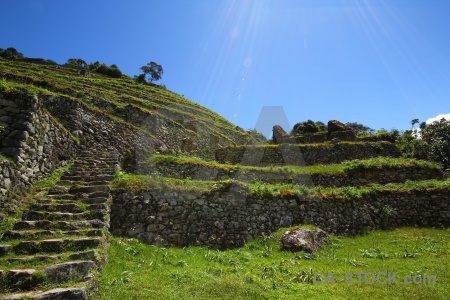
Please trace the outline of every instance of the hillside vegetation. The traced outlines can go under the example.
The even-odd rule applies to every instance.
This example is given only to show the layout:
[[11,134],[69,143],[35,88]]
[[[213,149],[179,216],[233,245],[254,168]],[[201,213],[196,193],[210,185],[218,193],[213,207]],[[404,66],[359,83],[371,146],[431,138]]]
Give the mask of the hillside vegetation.
[[[448,292],[449,277],[445,267],[449,261],[450,183],[443,169],[447,164],[428,156],[404,155],[412,152],[400,148],[412,145],[409,140],[400,145],[393,135],[358,137],[351,131],[322,131],[324,123],[307,122],[297,128],[296,136],[280,135],[269,142],[255,130],[244,131],[214,112],[158,85],[137,80],[116,72],[114,78],[97,73],[80,72],[77,63],[62,65],[38,59],[0,57],[0,235],[0,299],[68,299],[139,299],[147,297],[166,299],[295,299],[303,296],[317,299],[373,297],[445,299]],[[314,253],[283,251],[279,239],[285,229],[299,226],[322,228],[331,238],[331,243]],[[429,285],[348,284],[342,279],[348,272],[390,272],[421,279],[432,275],[438,281]],[[315,281],[316,272],[332,272],[341,277],[336,284],[320,284]],[[312,125],[314,133],[302,135]],[[435,130],[446,133],[446,126]]]
[[[247,142],[248,134],[216,113],[206,108],[160,86],[139,84],[131,78],[125,75],[120,78],[113,78],[94,73],[89,77],[79,75],[76,68],[42,63],[32,63],[14,60],[0,59],[0,92],[9,93],[19,92],[42,96],[52,96],[78,102],[90,109],[113,120],[144,129],[154,133],[153,128],[145,128],[145,116],[150,118],[157,117],[171,123],[185,131],[187,136],[198,137],[199,133],[205,136],[212,135],[223,145],[231,145]],[[142,115],[133,119],[128,112]]]

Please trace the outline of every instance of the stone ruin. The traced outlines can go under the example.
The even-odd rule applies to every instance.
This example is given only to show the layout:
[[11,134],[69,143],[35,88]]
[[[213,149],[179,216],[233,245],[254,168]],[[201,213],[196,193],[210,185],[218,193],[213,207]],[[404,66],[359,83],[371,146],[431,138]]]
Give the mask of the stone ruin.
[[315,133],[292,136],[287,133],[280,125],[275,125],[273,128],[273,142],[276,144],[296,144],[317,143],[321,143],[329,141],[335,142],[346,141],[356,141],[356,136],[352,129],[344,124],[337,120],[329,120],[328,123],[328,131]]

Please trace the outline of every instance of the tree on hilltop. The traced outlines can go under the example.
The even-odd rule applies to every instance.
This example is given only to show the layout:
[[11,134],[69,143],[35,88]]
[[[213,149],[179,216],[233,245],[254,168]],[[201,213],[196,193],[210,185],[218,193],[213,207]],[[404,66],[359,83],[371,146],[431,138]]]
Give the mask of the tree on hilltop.
[[300,134],[315,133],[321,131],[325,131],[327,130],[327,126],[322,122],[318,121],[319,122],[315,122],[311,120],[307,120],[307,121],[296,123],[293,128],[291,132],[291,134],[295,135],[296,134]]
[[6,49],[1,49],[0,47],[0,56],[4,58],[11,59],[23,59],[24,57],[24,55],[16,50],[15,48],[11,47],[10,47]]
[[360,123],[354,122],[347,122],[345,125],[350,128],[356,133],[361,133],[365,132],[372,133],[375,131],[373,129]]
[[163,73],[163,69],[161,65],[160,65],[155,62],[151,61],[146,65],[141,67],[140,70],[142,70],[144,74],[144,76],[148,76],[150,81],[151,82],[160,80]]

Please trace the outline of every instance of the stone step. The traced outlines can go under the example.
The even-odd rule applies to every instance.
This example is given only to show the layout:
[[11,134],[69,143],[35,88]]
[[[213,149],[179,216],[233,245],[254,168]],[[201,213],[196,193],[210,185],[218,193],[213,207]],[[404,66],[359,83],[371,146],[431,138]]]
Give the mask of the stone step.
[[104,221],[107,213],[106,209],[97,209],[80,213],[58,212],[46,212],[31,210],[26,210],[23,212],[22,221],[30,221],[47,220],[51,221],[66,220],[79,220],[94,219],[98,219]]
[[60,195],[46,195],[45,198],[49,199],[66,200],[73,200],[75,197],[75,195],[69,194],[62,194]]
[[51,187],[48,192],[49,195],[59,195],[68,194],[68,192],[70,188],[65,186],[55,185]]
[[89,180],[79,181],[65,180],[61,180],[57,183],[59,184],[69,186],[93,186],[109,185],[110,183],[110,181],[104,180]]
[[103,192],[109,193],[111,188],[110,187],[109,185],[90,185],[88,186],[80,186],[73,188],[70,189],[69,193],[86,193]]
[[90,238],[64,239],[56,239],[23,241],[13,246],[13,249],[7,252],[13,252],[19,254],[26,254],[49,253],[60,253],[68,251],[80,251],[93,248],[99,247],[101,243],[101,238],[97,237]]
[[22,231],[14,230],[7,230],[3,235],[1,239],[3,241],[28,238],[35,239],[39,237],[51,237],[64,235],[91,236],[102,236],[102,229],[89,229],[87,230],[71,230],[67,231],[59,230],[20,230]]
[[46,291],[42,291],[22,293],[11,293],[8,295],[0,296],[0,300],[16,300],[20,299],[41,300],[86,300],[88,299],[86,287],[69,287],[67,288],[57,288]]
[[100,197],[96,198],[84,198],[75,200],[73,199],[68,200],[54,199],[42,199],[36,200],[35,204],[57,204],[76,203],[74,204],[79,203],[81,202],[87,204],[98,204],[107,203],[108,199],[107,197]]
[[25,255],[23,256],[19,256],[3,259],[7,262],[11,264],[14,263],[18,263],[23,264],[32,263],[35,261],[55,261],[61,258],[59,257],[61,256],[53,255]]
[[82,181],[88,182],[97,181],[108,181],[108,182],[114,179],[115,177],[115,175],[107,174],[99,174],[101,175],[97,175],[86,177],[78,175],[63,175],[61,178],[60,182],[63,181],[69,181],[73,182]]
[[[0,245],[0,251],[1,261],[8,263],[11,267],[18,266],[17,270],[0,270],[0,289],[6,286],[8,294],[3,293],[0,299],[87,299],[87,282],[91,280],[93,276],[91,272],[102,259],[99,253],[107,226],[108,203],[111,198],[109,185],[114,178],[119,164],[119,156],[117,152],[107,153],[95,149],[82,152],[76,161],[61,177],[58,183],[50,188],[47,195],[41,196],[29,208],[23,212],[22,220],[14,224],[13,229],[5,232],[0,239],[7,244]],[[45,287],[50,283],[64,283],[69,281],[80,282],[82,286],[58,288],[45,291]]]
[[33,230],[37,229],[48,230],[74,230],[92,228],[103,228],[107,224],[99,219],[90,219],[92,220],[72,221],[50,221],[46,220],[36,221],[20,221],[15,223],[13,227],[14,230]]
[[89,260],[96,261],[99,257],[99,251],[96,249],[92,249],[90,250],[70,253],[64,253],[57,255],[20,255],[13,257],[6,258],[3,260],[9,263],[9,264],[18,263],[22,266],[25,266],[26,264],[33,263],[37,261],[47,262],[45,261],[53,262],[59,260],[59,261],[63,260],[67,260],[67,259],[72,261],[77,260]]
[[51,195],[47,195],[46,198],[51,199],[56,199],[65,200],[63,199],[69,200],[85,198],[92,198],[105,197],[109,197],[109,192],[93,192],[91,193],[80,193],[80,195],[71,194]]
[[[78,282],[82,282],[92,278],[91,270],[95,265],[94,261],[85,260],[83,261],[72,261],[55,264],[38,271],[35,269],[23,269],[7,270],[3,272],[2,280],[1,284],[8,286],[10,291],[29,291],[38,288],[47,282],[48,283],[63,283],[71,281]],[[33,298],[35,299],[70,299],[65,296],[63,298]],[[1,299],[25,299],[23,298],[13,298],[0,298]],[[81,298],[72,298],[76,300]],[[25,298],[28,299],[34,299],[32,298]]]
[[107,209],[106,204],[96,204],[80,205],[80,203],[72,202],[62,203],[58,203],[54,202],[52,203],[35,203],[30,206],[30,210],[38,211],[53,212],[62,212],[77,213],[81,213],[89,210],[102,209]]

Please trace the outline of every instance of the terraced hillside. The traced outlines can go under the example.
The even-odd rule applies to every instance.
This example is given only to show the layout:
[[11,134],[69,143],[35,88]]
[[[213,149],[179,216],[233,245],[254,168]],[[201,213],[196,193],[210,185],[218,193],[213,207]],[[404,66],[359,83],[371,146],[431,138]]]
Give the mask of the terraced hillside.
[[77,69],[51,64],[41,64],[26,62],[5,60],[0,58],[0,71],[1,79],[0,93],[21,93],[37,95],[51,115],[58,120],[71,132],[76,135],[80,135],[83,145],[87,137],[82,135],[89,134],[89,128],[84,127],[83,111],[92,112],[129,128],[131,132],[138,131],[138,136],[132,146],[139,146],[139,136],[150,136],[159,140],[162,150],[196,150],[206,156],[206,149],[211,150],[219,145],[223,146],[241,144],[245,143],[248,137],[247,133],[217,114],[177,94],[158,86],[152,86],[139,84],[129,77],[124,76],[120,79],[107,77],[93,73],[90,78],[78,75]]
[[[222,249],[239,247],[249,241],[282,228],[302,224],[313,224],[333,234],[351,236],[376,228],[384,229],[406,225],[450,227],[450,185],[439,166],[429,162],[403,158],[394,144],[386,141],[315,137],[314,141],[286,137],[290,143],[249,145],[249,135],[217,114],[159,86],[142,85],[127,77],[115,79],[95,74],[88,78],[77,74],[77,69],[41,62],[0,60],[0,235],[0,299],[86,299],[96,288],[96,283],[107,257],[109,234],[128,237],[137,237],[146,243],[172,246],[203,245]],[[56,183],[35,194],[32,188],[50,176],[57,176]],[[56,175],[63,165],[67,169],[61,177]]]
[[[147,169],[148,176],[121,175],[115,180],[113,193],[115,200],[111,211],[112,219],[111,230],[114,234],[137,237],[146,242],[180,246],[193,245],[208,245],[221,248],[241,246],[246,242],[264,234],[268,235],[282,227],[287,227],[299,224],[314,224],[333,234],[350,236],[374,229],[383,229],[409,225],[446,227],[450,225],[450,181],[444,179],[443,173],[438,165],[424,161],[399,158],[394,145],[387,142],[377,142],[387,148],[374,147],[380,151],[366,151],[373,147],[372,142],[326,143],[310,145],[268,145],[222,148],[217,150],[216,155],[220,160],[205,160],[188,156],[154,155],[148,162]],[[291,159],[295,153],[301,158],[305,147],[321,148],[321,161],[309,160],[307,166],[302,158],[297,161]],[[350,146],[353,150],[346,153],[346,160],[324,164],[337,155],[333,151],[340,147],[346,148]],[[394,157],[386,156],[384,149],[391,148]],[[236,164],[236,156],[246,159],[244,164]],[[231,157],[228,163],[222,157]],[[282,156],[288,162],[283,165]]]

